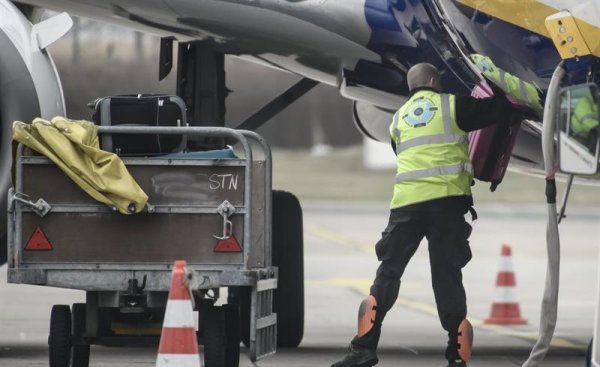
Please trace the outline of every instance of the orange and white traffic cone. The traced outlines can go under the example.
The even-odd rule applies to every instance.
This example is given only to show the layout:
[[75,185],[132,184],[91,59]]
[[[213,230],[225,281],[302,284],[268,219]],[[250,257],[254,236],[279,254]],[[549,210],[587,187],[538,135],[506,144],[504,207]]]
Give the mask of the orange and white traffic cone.
[[172,274],[172,281],[166,308],[156,364],[156,367],[200,367],[201,365],[196,335],[196,324],[194,316],[191,295],[188,286],[185,267],[186,267],[186,261],[176,261]]
[[511,253],[512,253],[510,245],[503,244],[501,253],[500,268],[498,273],[496,282],[495,299],[492,305],[491,313],[490,317],[484,320],[484,324],[520,325],[527,324],[527,320],[521,317],[519,304],[517,300],[516,289],[516,280]]

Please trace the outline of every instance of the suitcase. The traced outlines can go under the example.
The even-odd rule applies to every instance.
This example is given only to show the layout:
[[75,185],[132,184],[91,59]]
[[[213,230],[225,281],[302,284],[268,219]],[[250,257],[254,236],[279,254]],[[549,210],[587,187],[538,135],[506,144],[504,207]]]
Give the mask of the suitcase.
[[[492,192],[496,190],[497,186],[501,183],[504,176],[513,150],[520,126],[521,121],[510,121],[509,123],[496,124],[469,133],[469,156],[474,168],[474,177],[479,180],[491,183],[490,188]],[[476,98],[485,98],[492,95],[492,91],[486,86],[476,86],[472,94]]]
[[[97,124],[103,126],[130,125],[137,126],[186,126],[186,105],[180,97],[168,95],[121,95],[100,98],[89,104],[93,109],[92,120]],[[186,140],[185,136],[172,135],[128,134],[101,135],[101,149],[113,152],[119,155],[128,156],[149,156],[182,152],[186,146]]]

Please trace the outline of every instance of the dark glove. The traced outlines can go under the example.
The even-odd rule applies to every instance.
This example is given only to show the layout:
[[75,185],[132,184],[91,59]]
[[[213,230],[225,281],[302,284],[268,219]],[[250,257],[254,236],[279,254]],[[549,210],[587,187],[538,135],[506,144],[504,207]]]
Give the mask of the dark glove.
[[490,79],[486,76],[482,74],[485,80],[490,87],[495,97],[496,96],[505,96],[506,94],[505,92]]

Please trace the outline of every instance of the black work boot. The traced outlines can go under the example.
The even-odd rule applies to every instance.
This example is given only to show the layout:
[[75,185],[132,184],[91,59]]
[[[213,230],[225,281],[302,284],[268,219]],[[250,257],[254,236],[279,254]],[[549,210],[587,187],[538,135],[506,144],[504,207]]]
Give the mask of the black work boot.
[[349,348],[349,352],[347,356],[342,360],[333,364],[331,367],[370,367],[375,365],[378,363],[378,359],[375,350],[356,347],[350,344]]
[[449,362],[448,367],[467,367],[467,363],[461,360],[457,360],[453,362]]

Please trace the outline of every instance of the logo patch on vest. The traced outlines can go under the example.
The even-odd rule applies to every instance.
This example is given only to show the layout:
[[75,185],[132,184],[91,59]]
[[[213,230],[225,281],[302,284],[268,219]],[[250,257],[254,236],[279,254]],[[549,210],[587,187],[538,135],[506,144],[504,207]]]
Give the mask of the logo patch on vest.
[[426,126],[433,118],[435,115],[435,113],[438,109],[430,99],[424,97],[420,97],[412,101],[411,105],[408,107],[407,112],[403,117],[403,119],[406,123],[415,128]]
[[480,70],[484,73],[494,73],[495,71],[494,67],[493,66],[488,60],[484,59],[479,59],[476,64]]

